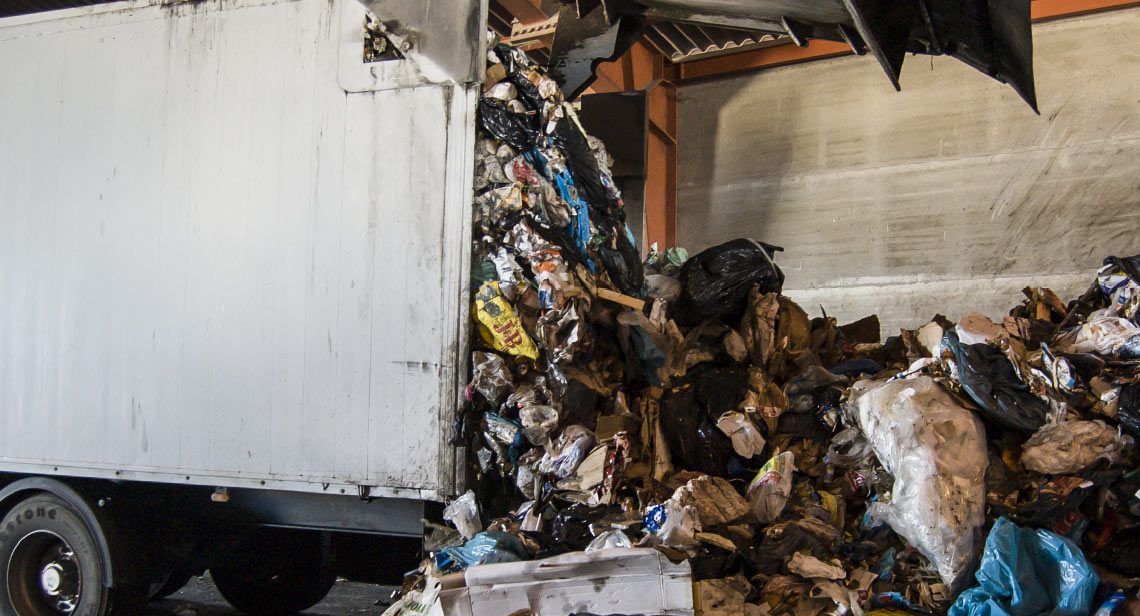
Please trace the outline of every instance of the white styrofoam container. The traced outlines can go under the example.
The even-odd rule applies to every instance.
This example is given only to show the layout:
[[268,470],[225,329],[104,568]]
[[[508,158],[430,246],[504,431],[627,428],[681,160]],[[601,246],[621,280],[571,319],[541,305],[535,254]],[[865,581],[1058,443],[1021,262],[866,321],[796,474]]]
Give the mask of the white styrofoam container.
[[542,560],[484,565],[469,568],[463,575],[463,586],[444,589],[440,595],[443,613],[453,616],[501,616],[528,609],[536,616],[561,616],[581,612],[601,614],[652,614],[666,616],[691,616],[694,612],[693,590],[689,562],[673,564],[658,550],[647,548],[616,548],[589,552],[573,552]]

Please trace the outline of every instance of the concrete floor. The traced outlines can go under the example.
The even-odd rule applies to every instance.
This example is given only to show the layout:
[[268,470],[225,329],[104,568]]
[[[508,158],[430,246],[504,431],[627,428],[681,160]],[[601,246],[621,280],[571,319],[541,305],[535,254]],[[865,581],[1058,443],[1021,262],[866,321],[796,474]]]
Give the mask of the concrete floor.
[[[207,575],[190,581],[184,588],[167,599],[149,604],[145,616],[234,616],[242,613],[230,607],[220,595]],[[387,599],[395,587],[369,585],[343,581],[339,581],[326,598],[322,602],[302,614],[314,616],[344,616],[362,614],[381,615],[387,607],[374,605],[379,598]]]

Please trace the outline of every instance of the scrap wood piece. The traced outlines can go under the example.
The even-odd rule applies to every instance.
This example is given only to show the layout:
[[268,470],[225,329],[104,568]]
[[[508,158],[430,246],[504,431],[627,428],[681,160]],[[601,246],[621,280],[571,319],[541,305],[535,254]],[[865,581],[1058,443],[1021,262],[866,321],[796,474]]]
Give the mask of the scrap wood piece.
[[645,305],[645,301],[632,297],[604,288],[597,288],[597,296],[602,299],[629,307],[639,311],[643,310]]

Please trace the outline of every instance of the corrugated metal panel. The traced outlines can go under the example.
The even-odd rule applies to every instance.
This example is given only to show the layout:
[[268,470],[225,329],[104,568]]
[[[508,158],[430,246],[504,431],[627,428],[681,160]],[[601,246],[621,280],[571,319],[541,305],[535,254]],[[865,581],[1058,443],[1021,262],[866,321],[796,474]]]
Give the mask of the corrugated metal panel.
[[463,341],[476,86],[430,85],[394,89],[386,82],[346,81],[354,70],[373,76],[405,60],[363,65],[359,39],[365,10],[354,0],[208,2],[179,11],[159,5],[58,19],[22,18],[0,26],[0,135],[0,413],[0,470],[354,494],[356,485],[376,486],[371,495],[440,498],[452,490],[454,450],[445,444],[464,366],[458,345]]
[[673,62],[679,62],[703,58],[730,52],[742,51],[772,44],[781,44],[790,41],[786,35],[763,32],[740,30],[675,22],[660,22],[651,25],[646,32],[646,39]]

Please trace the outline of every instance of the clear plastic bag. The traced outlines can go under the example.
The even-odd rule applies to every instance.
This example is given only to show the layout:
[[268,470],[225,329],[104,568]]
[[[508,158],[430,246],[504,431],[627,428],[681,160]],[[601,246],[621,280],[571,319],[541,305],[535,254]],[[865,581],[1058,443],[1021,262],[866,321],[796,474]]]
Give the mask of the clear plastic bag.
[[623,531],[615,529],[603,532],[596,536],[584,550],[586,552],[590,552],[604,549],[619,548],[633,548],[632,541]]
[[453,524],[465,539],[470,539],[483,530],[479,516],[478,508],[473,491],[468,490],[465,494],[456,499],[443,510],[443,518]]
[[520,408],[519,413],[520,422],[523,427],[523,434],[534,446],[544,446],[550,442],[550,435],[557,427],[560,418],[557,410],[550,406],[532,403],[527,403]]
[[849,408],[881,463],[894,477],[891,502],[875,502],[870,508],[871,518],[882,519],[933,563],[944,583],[953,588],[961,588],[977,558],[977,547],[985,520],[985,472],[988,461],[984,426],[975,415],[961,406],[928,376],[913,379],[882,382],[860,381],[853,386]]
[[512,378],[502,357],[491,353],[477,351],[472,353],[473,373],[472,388],[484,396],[488,401],[495,403],[503,396],[509,393],[513,388]]

